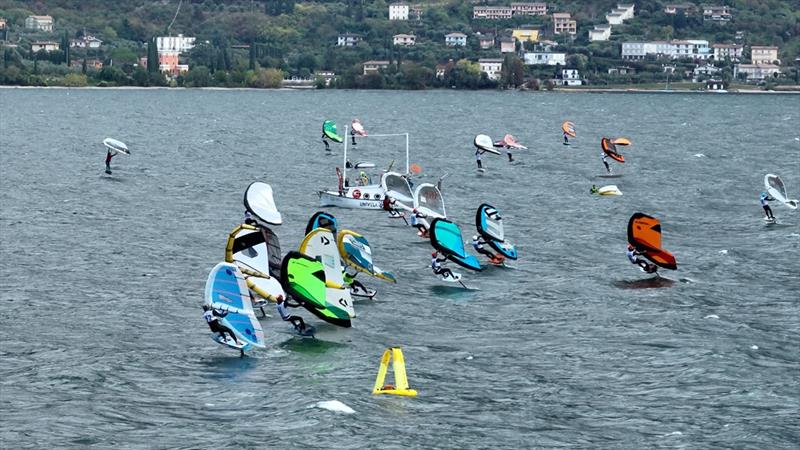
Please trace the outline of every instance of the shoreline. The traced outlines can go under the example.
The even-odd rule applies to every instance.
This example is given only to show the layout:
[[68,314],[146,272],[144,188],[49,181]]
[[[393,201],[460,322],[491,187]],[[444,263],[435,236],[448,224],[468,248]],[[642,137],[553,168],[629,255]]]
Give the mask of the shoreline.
[[[612,88],[555,88],[551,90],[516,89],[517,92],[543,93],[600,93],[629,94],[735,94],[750,95],[754,94],[777,95],[800,95],[800,86],[793,89],[780,90],[738,89],[723,91],[692,90],[686,89],[657,89],[616,87]],[[67,86],[38,86],[0,85],[0,89],[32,89],[81,90],[174,90],[179,91],[198,90],[221,91],[320,91],[351,90],[377,91],[366,89],[318,89],[307,87],[256,88],[242,87],[179,87],[157,86],[146,87],[140,86],[110,86],[106,87],[92,86],[71,87]],[[452,89],[442,88],[430,88],[421,91],[452,91]],[[419,92],[410,90],[378,89],[378,91],[411,92]],[[464,89],[465,92],[480,92],[491,91],[490,89],[478,90],[470,90]],[[511,88],[503,91],[513,91]]]
[[645,93],[668,94],[714,94],[718,95],[723,94],[767,94],[771,95],[778,94],[800,94],[800,89],[792,90],[772,90],[750,89],[736,89],[723,91],[701,90],[677,89],[653,89],[631,88],[586,88],[584,89],[553,89],[553,91],[573,93],[579,92],[600,93],[625,93],[638,94]]

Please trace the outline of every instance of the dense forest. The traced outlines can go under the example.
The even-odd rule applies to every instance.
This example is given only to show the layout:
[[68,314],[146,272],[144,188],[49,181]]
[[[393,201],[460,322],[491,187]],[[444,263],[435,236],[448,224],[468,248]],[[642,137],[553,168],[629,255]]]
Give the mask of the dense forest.
[[[540,38],[558,42],[558,50],[568,54],[566,67],[577,68],[591,85],[663,82],[663,63],[650,59],[633,63],[620,60],[621,41],[636,40],[703,39],[713,42],[779,46],[786,82],[797,82],[797,59],[800,54],[800,9],[796,0],[719,0],[711,3],[729,5],[734,17],[727,23],[704,22],[702,15],[664,14],[664,5],[676,1],[636,1],[636,17],[614,28],[609,42],[589,42],[588,31],[605,21],[605,14],[616,6],[616,0],[581,0],[548,2],[548,16],[518,16],[505,20],[473,20],[473,5],[510,5],[510,1],[477,1],[443,0],[407,2],[422,5],[422,15],[407,21],[388,21],[389,2],[381,0],[300,1],[246,0],[30,0],[24,1],[0,0],[0,17],[8,22],[0,37],[4,39],[0,83],[26,85],[94,85],[278,87],[284,78],[311,79],[317,71],[334,71],[337,76],[331,87],[423,89],[429,87],[487,88],[528,86],[535,88],[557,75],[560,67],[523,65],[518,52],[501,55],[498,48],[480,49],[476,33],[502,35],[516,27],[537,27],[541,32]],[[180,59],[191,66],[189,72],[172,79],[160,74],[151,63],[149,72],[140,63],[140,57],[152,62],[154,37],[179,34],[197,37],[197,46]],[[570,12],[579,29],[575,36],[553,35],[551,12]],[[478,69],[478,58],[504,58],[502,79],[490,80]],[[36,32],[24,29],[25,18],[32,14],[53,16],[53,32]],[[69,48],[69,41],[88,34],[104,41],[98,49]],[[443,36],[456,30],[468,34],[467,47],[447,47]],[[369,60],[387,60],[392,64],[380,72],[363,76],[362,63]],[[30,43],[43,40],[60,42],[60,51],[32,53]],[[392,37],[397,33],[415,34],[417,44],[411,47],[393,46]],[[356,33],[364,39],[352,47],[337,47],[337,37],[343,33]],[[678,61],[672,81],[688,79],[687,71],[694,67],[694,61]],[[623,64],[635,67],[636,74],[608,75],[608,69]],[[435,77],[435,65],[453,61],[446,77]],[[723,77],[732,77],[731,64],[723,64]],[[317,87],[326,86],[320,78]]]

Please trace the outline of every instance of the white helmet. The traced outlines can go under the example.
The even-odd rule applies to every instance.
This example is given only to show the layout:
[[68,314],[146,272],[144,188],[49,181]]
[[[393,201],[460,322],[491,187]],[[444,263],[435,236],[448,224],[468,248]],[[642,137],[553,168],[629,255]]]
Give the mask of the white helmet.
[[473,235],[472,238],[472,239],[476,241],[478,240],[478,236],[477,235]]

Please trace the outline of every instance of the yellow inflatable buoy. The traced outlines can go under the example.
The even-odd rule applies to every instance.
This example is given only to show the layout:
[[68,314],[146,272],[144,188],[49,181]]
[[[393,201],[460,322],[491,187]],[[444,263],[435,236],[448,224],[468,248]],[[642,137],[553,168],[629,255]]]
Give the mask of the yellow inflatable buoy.
[[[403,355],[400,348],[394,347],[385,350],[381,359],[380,367],[375,382],[373,389],[372,394],[386,394],[412,397],[417,395],[417,391],[409,388]],[[388,384],[384,384],[390,360],[392,363],[395,381],[395,385]]]

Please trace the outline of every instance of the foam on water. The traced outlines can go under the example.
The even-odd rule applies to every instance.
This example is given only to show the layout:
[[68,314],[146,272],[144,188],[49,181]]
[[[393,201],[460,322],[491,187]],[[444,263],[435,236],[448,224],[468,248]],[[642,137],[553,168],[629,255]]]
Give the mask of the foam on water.
[[353,414],[356,412],[354,410],[345,404],[340,401],[336,400],[331,400],[329,401],[323,401],[317,402],[314,406],[318,408],[334,412],[346,414]]

